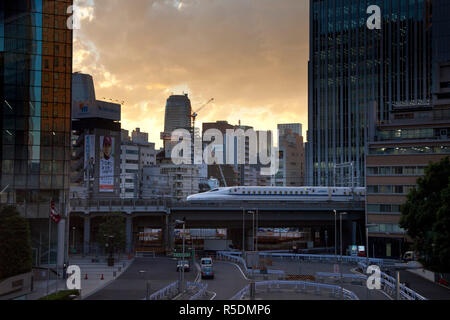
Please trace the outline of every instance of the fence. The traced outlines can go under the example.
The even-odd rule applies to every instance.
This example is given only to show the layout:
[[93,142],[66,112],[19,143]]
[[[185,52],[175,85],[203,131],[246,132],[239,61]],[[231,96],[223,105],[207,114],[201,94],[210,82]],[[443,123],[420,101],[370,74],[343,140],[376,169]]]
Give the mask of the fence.
[[[396,279],[381,271],[381,282],[382,290],[392,297],[396,297],[397,287],[397,283]],[[400,284],[400,298],[404,300],[427,300],[426,298],[409,288],[404,284]],[[358,267],[362,269],[363,273],[367,268],[366,263],[362,261],[358,263]]]
[[155,258],[156,256],[155,251],[136,251],[135,256],[136,257],[148,257]]
[[187,286],[192,290],[197,290],[197,292],[188,299],[191,300],[197,300],[203,297],[206,293],[206,292],[208,285],[203,283],[193,282],[187,282]]
[[[339,297],[342,292],[344,300],[359,300],[358,296],[354,293],[350,291],[339,286],[320,283],[303,281],[295,281],[273,280],[263,281],[255,282],[256,294],[259,288],[262,292],[262,287],[266,287],[266,292],[270,292],[274,290],[278,292],[282,290],[281,286],[288,287],[294,287],[295,292],[303,293],[307,293],[307,289],[313,289],[313,293],[317,295],[321,295],[321,290],[327,290],[330,294],[331,297]],[[249,295],[251,285],[247,285],[234,296],[230,300],[241,300]]]
[[159,290],[151,295],[150,296],[148,300],[160,300],[171,299],[178,294],[179,290],[179,281],[177,280],[166,287]]

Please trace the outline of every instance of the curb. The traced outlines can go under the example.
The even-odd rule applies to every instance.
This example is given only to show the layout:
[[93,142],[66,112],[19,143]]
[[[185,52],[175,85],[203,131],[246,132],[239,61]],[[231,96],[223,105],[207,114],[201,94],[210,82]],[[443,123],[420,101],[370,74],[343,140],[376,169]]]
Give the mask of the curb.
[[133,263],[135,258],[133,258],[129,261],[131,262],[124,268],[119,276],[112,279],[111,279],[100,286],[93,290],[89,293],[87,295],[83,295],[81,290],[81,299],[79,298],[75,300],[84,300],[94,294],[103,289],[108,285],[110,284],[122,275]]

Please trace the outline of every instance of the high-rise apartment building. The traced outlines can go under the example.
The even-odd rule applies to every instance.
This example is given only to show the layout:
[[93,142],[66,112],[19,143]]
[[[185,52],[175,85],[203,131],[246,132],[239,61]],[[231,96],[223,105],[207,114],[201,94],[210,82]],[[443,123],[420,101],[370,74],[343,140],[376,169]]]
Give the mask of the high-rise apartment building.
[[51,241],[51,252],[58,252],[51,255],[51,263],[61,266],[65,259],[66,226],[65,222],[68,208],[70,153],[72,48],[72,30],[67,28],[68,7],[72,5],[72,1],[37,0],[0,1],[0,100],[1,134],[0,147],[1,203],[15,205],[22,215],[29,218],[34,252],[34,263],[47,262],[46,249],[48,245],[48,221],[51,199],[55,202],[56,208],[64,218],[57,226],[52,228]]

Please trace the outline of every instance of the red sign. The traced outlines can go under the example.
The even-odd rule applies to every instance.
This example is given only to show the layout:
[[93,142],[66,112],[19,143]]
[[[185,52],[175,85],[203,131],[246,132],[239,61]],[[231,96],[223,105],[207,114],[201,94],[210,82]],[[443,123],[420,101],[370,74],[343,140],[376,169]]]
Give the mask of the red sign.
[[52,200],[50,204],[50,217],[52,220],[54,222],[58,224],[60,222],[61,218],[61,216],[59,214],[56,210],[55,204],[53,200]]

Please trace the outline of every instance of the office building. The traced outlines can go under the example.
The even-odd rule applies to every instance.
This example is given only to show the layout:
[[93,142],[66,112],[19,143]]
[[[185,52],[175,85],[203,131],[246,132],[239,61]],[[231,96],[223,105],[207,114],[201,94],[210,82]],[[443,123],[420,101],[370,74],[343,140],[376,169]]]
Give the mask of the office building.
[[[365,166],[365,151],[367,135],[368,116],[367,112],[369,104],[375,104],[377,112],[374,119],[378,123],[386,122],[395,105],[403,104],[418,104],[430,106],[432,97],[432,80],[433,62],[437,49],[443,52],[448,52],[448,20],[444,10],[448,10],[448,1],[438,0],[425,1],[421,0],[401,1],[394,0],[367,2],[356,1],[311,0],[310,6],[309,112],[308,139],[308,185],[333,185],[343,177],[353,176],[355,185],[364,186]],[[369,16],[366,12],[369,5],[379,5],[381,10],[381,29],[369,29],[366,24]],[[350,164],[341,169],[335,170],[335,164]]]
[[173,147],[178,143],[172,142],[170,140],[172,132],[178,129],[185,129],[191,132],[191,116],[192,112],[191,103],[187,93],[183,95],[173,95],[168,98],[166,104],[165,113],[164,132],[160,134],[164,143],[165,157],[170,158]]
[[33,250],[33,264],[47,263],[48,241],[48,224],[51,199],[55,202],[56,210],[64,217],[57,226],[53,225],[51,237],[51,264],[62,266],[66,259],[65,255],[69,185],[71,113],[72,34],[72,30],[67,28],[67,9],[73,1],[55,1],[45,0],[39,1],[17,0],[0,2],[0,97],[1,135],[0,146],[1,204],[15,205],[20,213],[29,220],[30,224]]
[[[369,129],[369,151],[367,157],[367,204],[368,224],[373,225],[369,229],[369,249],[372,255],[379,257],[391,257],[396,258],[409,249],[408,244],[409,240],[404,231],[398,225],[400,218],[400,206],[405,203],[408,192],[417,185],[417,179],[424,175],[424,169],[431,162],[439,162],[442,158],[450,155],[450,62],[440,64],[434,75],[433,81],[434,85],[432,105],[415,104],[411,105],[402,104],[394,106],[388,121]],[[370,113],[376,113],[375,109]]]
[[146,166],[152,166],[156,165],[156,155],[155,144],[148,142],[148,133],[142,132],[141,132],[139,128],[132,132],[132,137],[130,140],[129,131],[122,129],[121,152],[120,160],[121,158],[120,193],[120,197],[124,199],[141,198],[142,196],[143,172],[143,168]]
[[94,82],[90,74],[74,73],[73,78],[74,85],[73,89],[72,112],[72,156],[70,197],[75,199],[79,198],[90,199],[101,199],[119,197],[120,193],[120,185],[121,163],[120,159],[121,149],[121,104],[97,100],[95,94]]
[[303,137],[298,133],[301,132],[301,124],[287,124],[289,125],[280,124],[278,127],[279,140],[278,138],[279,160],[279,169],[277,173],[273,178],[272,184],[276,186],[289,186],[291,187],[304,185],[305,169],[305,155],[303,141]]

